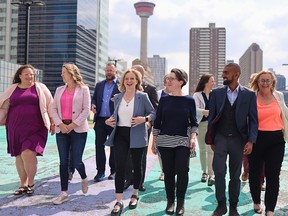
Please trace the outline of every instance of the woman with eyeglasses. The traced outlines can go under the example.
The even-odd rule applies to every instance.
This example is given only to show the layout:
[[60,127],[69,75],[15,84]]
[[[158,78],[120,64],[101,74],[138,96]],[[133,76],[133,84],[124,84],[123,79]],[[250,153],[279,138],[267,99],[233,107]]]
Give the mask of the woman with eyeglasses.
[[[35,76],[36,70],[32,65],[27,64],[20,67],[16,72],[13,79],[13,84],[2,94],[0,98],[1,116],[0,125],[6,125],[7,139],[8,146],[7,151],[11,156],[16,158],[15,164],[20,180],[20,186],[14,193],[14,195],[23,195],[25,194],[29,196],[33,195],[35,190],[34,180],[37,170],[37,156],[42,156],[46,145],[49,130],[53,136],[55,132],[55,126],[52,119],[52,108],[53,98],[48,88],[43,84],[36,81]],[[1,115],[3,110],[5,115]]]
[[279,178],[285,150],[285,141],[288,142],[288,109],[285,104],[283,93],[275,91],[276,81],[275,75],[270,71],[260,71],[254,78],[251,84],[251,88],[256,91],[257,97],[258,123],[259,122],[257,139],[252,152],[249,156],[249,163],[250,167],[249,176],[249,184],[254,206],[254,212],[258,214],[262,214],[261,204],[261,188],[260,179],[263,163],[265,167],[266,177],[265,207],[265,214],[269,216],[274,215],[274,211],[277,201],[279,190]]
[[[196,136],[198,133],[198,124],[196,118],[196,106],[193,97],[187,95],[182,91],[182,87],[187,84],[188,77],[185,71],[181,69],[173,68],[166,79],[170,94],[161,98],[156,113],[156,118],[154,122],[152,151],[155,155],[158,149],[160,153],[162,161],[163,169],[165,176],[164,180],[167,200],[166,213],[170,215],[174,214],[174,209],[175,195],[177,199],[176,215],[184,215],[184,201],[189,179],[188,175],[189,169],[190,152],[195,150],[196,142]],[[177,185],[175,180],[177,174]],[[175,192],[175,185],[176,187],[176,195]]]

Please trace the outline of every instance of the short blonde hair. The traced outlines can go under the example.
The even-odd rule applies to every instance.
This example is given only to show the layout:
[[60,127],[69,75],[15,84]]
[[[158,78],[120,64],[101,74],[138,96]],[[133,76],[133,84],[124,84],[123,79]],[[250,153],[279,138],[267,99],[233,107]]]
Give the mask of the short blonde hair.
[[135,75],[137,83],[136,86],[136,90],[143,91],[143,88],[141,84],[142,83],[141,74],[140,72],[134,69],[129,69],[123,73],[120,80],[119,89],[120,92],[125,92],[126,90],[124,83],[126,75],[129,73],[133,73]]
[[270,74],[271,76],[272,81],[271,86],[271,92],[274,92],[275,91],[276,81],[277,83],[274,73],[268,70],[263,70],[259,72],[254,76],[254,77],[251,83],[251,89],[255,91],[259,91],[258,84],[260,76],[264,74]]

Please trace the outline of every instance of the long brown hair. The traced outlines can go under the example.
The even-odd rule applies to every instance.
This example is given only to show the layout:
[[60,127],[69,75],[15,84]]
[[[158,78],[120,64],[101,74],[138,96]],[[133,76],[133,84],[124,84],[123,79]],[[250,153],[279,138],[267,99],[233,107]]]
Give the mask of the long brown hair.
[[36,70],[35,69],[32,65],[28,64],[27,64],[20,66],[14,75],[13,81],[12,82],[13,84],[17,83],[21,83],[20,75],[21,75],[23,70],[28,68],[32,69],[32,70],[34,74],[34,83],[35,81],[35,74]]
[[203,75],[202,75],[197,85],[195,92],[202,92],[204,90],[206,82],[207,83],[208,83],[210,78],[214,76],[211,74],[205,74]]

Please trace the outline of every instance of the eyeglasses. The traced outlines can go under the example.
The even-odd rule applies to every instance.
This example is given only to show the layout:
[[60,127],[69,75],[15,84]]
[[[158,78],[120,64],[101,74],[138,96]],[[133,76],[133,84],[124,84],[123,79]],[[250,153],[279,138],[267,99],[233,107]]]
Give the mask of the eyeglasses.
[[265,84],[266,83],[268,85],[272,83],[272,81],[268,79],[264,80],[266,79],[262,79],[258,81],[260,84]]
[[171,81],[171,82],[178,79],[174,78],[175,77],[166,77],[165,80],[167,81]]

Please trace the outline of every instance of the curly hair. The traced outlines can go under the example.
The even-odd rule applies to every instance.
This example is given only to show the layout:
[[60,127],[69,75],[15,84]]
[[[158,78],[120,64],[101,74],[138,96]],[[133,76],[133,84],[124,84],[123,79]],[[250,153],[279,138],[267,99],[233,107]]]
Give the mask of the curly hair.
[[[27,64],[20,66],[16,72],[13,79],[12,83],[14,84],[17,83],[21,83],[21,80],[19,76],[21,75],[23,70],[28,68],[32,69],[32,70],[34,74],[36,73],[36,69],[31,65],[30,64]],[[34,82],[36,81],[35,79],[35,75],[34,78]]]
[[64,63],[62,67],[66,68],[67,72],[72,75],[72,78],[76,84],[77,85],[85,85],[83,81],[83,77],[81,76],[79,68],[73,63]]

